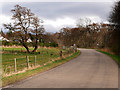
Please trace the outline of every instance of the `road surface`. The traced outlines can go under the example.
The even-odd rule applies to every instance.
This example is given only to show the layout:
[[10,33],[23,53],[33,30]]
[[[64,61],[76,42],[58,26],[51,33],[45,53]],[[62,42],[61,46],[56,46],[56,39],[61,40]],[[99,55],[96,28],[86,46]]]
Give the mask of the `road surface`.
[[92,49],[80,49],[81,53],[81,55],[74,59],[64,64],[50,70],[39,74],[24,80],[14,84],[13,84],[8,87],[15,88],[118,88],[118,65],[108,56],[96,51]]

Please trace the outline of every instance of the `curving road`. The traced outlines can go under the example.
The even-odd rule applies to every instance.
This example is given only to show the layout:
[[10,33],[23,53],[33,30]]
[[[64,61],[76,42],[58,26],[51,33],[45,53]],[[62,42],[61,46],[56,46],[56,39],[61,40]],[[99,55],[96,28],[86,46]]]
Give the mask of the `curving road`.
[[40,74],[34,76],[22,81],[9,86],[9,87],[14,88],[118,88],[118,65],[109,57],[108,56],[96,51],[92,49],[80,49],[81,53],[81,55],[74,59],[66,63],[55,68]]

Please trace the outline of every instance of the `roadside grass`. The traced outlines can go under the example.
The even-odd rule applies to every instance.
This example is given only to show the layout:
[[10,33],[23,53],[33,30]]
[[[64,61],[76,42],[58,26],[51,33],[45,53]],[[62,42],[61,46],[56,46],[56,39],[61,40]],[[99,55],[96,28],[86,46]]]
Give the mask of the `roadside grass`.
[[116,55],[112,54],[109,53],[104,51],[99,50],[95,50],[105,54],[109,56],[118,63],[119,66],[120,64],[120,57]]
[[48,63],[47,65],[40,67],[30,70],[28,70],[25,72],[16,74],[6,77],[2,77],[2,87],[3,87],[10,84],[14,83],[27,78],[34,75],[38,74],[45,71],[49,70],[62,64],[69,61],[70,60],[80,55],[80,51],[78,49],[78,51],[72,54],[72,55],[65,58],[63,58],[59,60],[53,61],[52,63]]

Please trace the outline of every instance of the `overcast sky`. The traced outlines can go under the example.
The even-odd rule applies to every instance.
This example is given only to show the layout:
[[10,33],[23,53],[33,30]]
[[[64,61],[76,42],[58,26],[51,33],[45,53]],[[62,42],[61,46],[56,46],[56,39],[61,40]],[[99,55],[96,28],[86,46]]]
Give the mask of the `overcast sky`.
[[11,2],[7,3],[7,2],[2,3],[2,14],[0,16],[2,22],[5,23],[9,23],[11,21],[10,19],[12,15],[13,14],[9,11],[17,4],[18,4],[25,7],[29,8],[34,14],[44,21],[44,26],[46,31],[49,32],[58,32],[61,28],[66,27],[76,27],[76,21],[80,18],[86,18],[86,17],[91,19],[93,23],[94,22],[102,22],[107,23],[108,21],[109,14],[114,4],[114,0],[113,2],[43,2],[23,2],[19,3],[15,2]]

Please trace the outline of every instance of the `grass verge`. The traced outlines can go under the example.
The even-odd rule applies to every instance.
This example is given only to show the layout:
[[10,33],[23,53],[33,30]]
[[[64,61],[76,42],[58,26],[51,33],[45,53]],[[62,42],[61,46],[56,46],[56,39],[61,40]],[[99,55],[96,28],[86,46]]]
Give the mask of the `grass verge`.
[[78,49],[78,51],[70,56],[67,57],[60,60],[55,61],[52,63],[50,63],[42,67],[39,67],[32,70],[27,70],[26,72],[13,75],[7,77],[3,77],[2,80],[2,87],[6,86],[15,82],[17,82],[21,80],[25,79],[29,77],[40,73],[51,69],[60,65],[71,60],[72,59],[80,55],[80,51]]
[[120,57],[116,55],[112,54],[109,53],[104,51],[99,50],[95,50],[105,54],[109,56],[118,63],[119,66],[120,64]]

